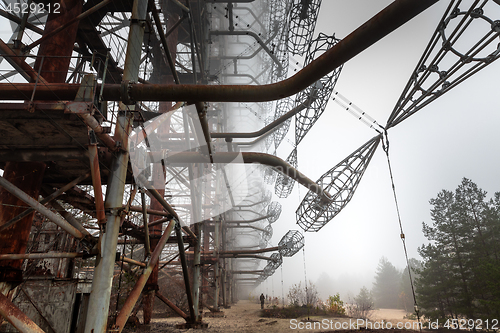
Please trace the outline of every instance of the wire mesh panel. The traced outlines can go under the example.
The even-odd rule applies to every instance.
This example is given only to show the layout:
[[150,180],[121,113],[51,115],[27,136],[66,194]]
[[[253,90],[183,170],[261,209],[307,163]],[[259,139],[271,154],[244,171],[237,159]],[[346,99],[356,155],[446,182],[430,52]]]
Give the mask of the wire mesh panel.
[[278,268],[282,265],[283,261],[282,257],[280,253],[273,253],[270,257],[270,259],[267,264],[264,268],[262,274],[261,272],[261,277],[265,278],[264,279],[273,275],[277,268]]
[[[460,83],[490,64],[500,57],[500,45],[498,41],[500,34],[500,7],[497,1],[453,1],[438,26],[425,51],[404,90],[387,122],[387,128],[394,126],[407,118]],[[497,20],[491,19],[492,14]],[[486,16],[487,12],[490,17]]]
[[279,202],[272,202],[267,208],[267,214],[269,223],[273,223],[277,221],[280,215],[282,210],[282,206],[281,205]]
[[305,53],[312,39],[321,4],[321,0],[293,0],[289,21],[289,38],[288,49],[292,54],[301,55]]
[[[323,113],[342,69],[340,65],[338,68],[326,75],[314,84],[297,94],[295,101],[295,107],[306,102],[308,98],[313,97],[312,101],[306,109],[295,115],[295,142],[298,145],[307,133]],[[321,32],[311,44],[308,49],[304,63],[304,67],[311,63],[314,59],[340,41],[333,36],[327,36]]]
[[289,62],[288,45],[289,30],[288,29],[289,25],[288,18],[291,7],[291,0],[274,0],[270,2],[270,13],[273,19],[271,23],[273,28],[277,33],[271,44],[271,49],[273,53],[279,61],[280,66],[275,63],[272,64],[272,68],[271,81],[274,82],[282,80],[287,75]]
[[272,197],[272,193],[271,191],[266,189],[263,195],[262,199],[264,207],[266,207],[271,201]]
[[266,167],[264,173],[264,182],[267,184],[271,185],[275,182],[277,174],[273,169],[272,167]]
[[[291,118],[285,121],[274,130],[273,134],[274,138],[275,148],[277,149],[285,137],[289,130],[291,121]],[[278,100],[276,104],[275,116],[274,118],[275,120],[286,114],[288,112],[293,108],[293,102],[291,98],[287,97],[288,98]]]
[[283,236],[278,245],[279,249],[279,253],[284,257],[291,257],[303,248],[305,244],[304,236],[297,230],[290,230]]
[[[275,194],[280,198],[287,198],[290,194],[292,192],[295,181],[289,177],[281,173],[277,177],[275,187]],[[297,153],[297,148],[294,148],[291,153],[286,160],[289,164],[295,168],[299,167],[298,166]]]
[[[266,151],[270,151],[269,150],[273,144],[274,143],[274,139],[272,135],[268,135],[264,140],[265,140],[265,147]],[[270,124],[273,120],[273,116],[270,116],[265,119],[265,124],[266,126]]]
[[272,266],[274,269],[275,270],[281,266],[283,262],[283,259],[281,254],[279,253],[274,253],[270,256],[271,260],[268,263],[268,265]]
[[380,135],[370,140],[323,175],[318,179],[317,184],[332,196],[332,200],[328,203],[322,202],[320,197],[316,193],[309,191],[301,203],[296,212],[297,224],[305,231],[318,231],[343,209],[351,199],[382,137]]

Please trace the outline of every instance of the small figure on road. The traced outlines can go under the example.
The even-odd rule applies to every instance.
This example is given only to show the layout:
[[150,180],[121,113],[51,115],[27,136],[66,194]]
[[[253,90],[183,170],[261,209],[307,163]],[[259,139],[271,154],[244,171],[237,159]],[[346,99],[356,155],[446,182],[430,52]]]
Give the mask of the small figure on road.
[[265,308],[264,307],[264,305],[265,297],[263,293],[260,295],[261,309]]

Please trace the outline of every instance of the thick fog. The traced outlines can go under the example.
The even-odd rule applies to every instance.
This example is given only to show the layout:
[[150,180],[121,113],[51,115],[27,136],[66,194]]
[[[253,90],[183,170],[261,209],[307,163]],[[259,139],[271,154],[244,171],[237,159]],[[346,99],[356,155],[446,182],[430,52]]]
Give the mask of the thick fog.
[[[465,176],[491,195],[500,189],[498,173],[500,166],[499,149],[500,142],[497,74],[500,70],[500,63],[496,62],[428,105],[409,118],[388,131],[390,146],[389,150],[395,185],[409,257],[420,259],[417,248],[427,242],[422,232],[422,222],[431,223],[429,200],[443,189],[453,191]],[[386,155],[379,146],[352,200],[339,214],[317,233],[305,233],[305,249],[291,258],[284,258],[283,267],[254,291],[280,297],[287,294],[289,286],[307,279],[316,284],[322,298],[340,292],[344,300],[357,294],[362,286],[371,287],[379,259],[384,256],[401,271],[406,265]],[[449,2],[440,2],[345,64],[335,89],[384,126]],[[298,147],[298,169],[315,180],[377,133],[347,112],[334,102],[330,101],[325,112]],[[336,34],[336,38],[342,38],[392,2],[387,0],[352,1],[328,0],[323,2],[315,33]],[[306,192],[305,188],[296,186],[288,199],[279,199],[284,208],[280,218],[274,225],[273,246],[288,229],[301,229],[295,223],[295,211]],[[278,151],[278,156],[286,159],[293,146],[284,142]]]

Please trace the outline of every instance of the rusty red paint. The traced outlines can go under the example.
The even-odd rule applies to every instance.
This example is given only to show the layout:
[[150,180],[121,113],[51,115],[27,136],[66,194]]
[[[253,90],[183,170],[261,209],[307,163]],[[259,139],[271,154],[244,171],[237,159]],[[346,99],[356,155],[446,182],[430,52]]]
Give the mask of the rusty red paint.
[[[7,162],[4,171],[4,178],[18,187],[32,197],[37,198],[45,169],[45,163]],[[30,232],[34,214],[33,212],[15,224],[0,233],[0,254],[21,253],[25,253]],[[0,188],[0,225],[21,213],[29,207],[22,201],[3,188]],[[0,279],[4,281],[20,281],[22,276],[21,270],[22,260],[10,260],[0,262]]]

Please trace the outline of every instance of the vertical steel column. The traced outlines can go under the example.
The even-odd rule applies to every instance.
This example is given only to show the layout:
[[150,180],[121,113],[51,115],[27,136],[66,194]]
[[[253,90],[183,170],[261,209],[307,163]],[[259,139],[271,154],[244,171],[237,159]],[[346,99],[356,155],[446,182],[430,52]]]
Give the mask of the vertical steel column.
[[215,286],[214,301],[213,307],[217,310],[219,310],[219,287],[220,281],[219,276],[220,278],[219,261],[219,240],[220,224],[220,220],[216,220],[214,224],[214,253],[216,260],[214,267],[214,282]]
[[[85,333],[102,333],[106,331],[113,275],[119,230],[122,211],[122,206],[127,170],[129,155],[127,150],[128,144],[128,139],[132,126],[132,113],[127,111],[134,108],[120,103],[120,107],[115,132],[115,140],[121,143],[122,150],[116,153],[113,163],[106,194],[105,208],[109,211],[105,231],[101,237],[101,250],[99,262],[95,268],[85,327]],[[141,51],[147,12],[147,0],[134,0],[123,76],[123,80],[137,81],[141,56]]]
[[[187,262],[185,254],[184,246],[181,229],[179,221],[175,226],[176,235],[178,243],[179,251],[179,256],[181,263],[183,274],[188,303],[190,315],[190,321],[195,323],[196,319],[196,314],[194,310],[193,297],[190,284],[188,271]],[[196,242],[200,244],[200,241]]]
[[[163,47],[169,63],[173,67],[168,68],[165,63],[163,56],[155,56],[153,60],[154,72],[151,78],[152,82],[157,83],[174,83],[174,75],[177,76],[174,66],[176,55],[178,37],[177,30],[168,37],[164,35],[157,9],[154,1],[149,0],[155,24],[158,30]],[[156,265],[147,282],[143,297],[143,304],[144,324],[149,324],[152,318],[152,314],[154,309],[154,302],[156,290],[158,286],[158,272],[159,266]],[[162,188],[157,188],[159,194],[163,197],[165,192],[165,176],[163,168],[156,163],[153,166],[153,176],[157,183],[163,183]],[[170,130],[170,115],[163,125],[157,130],[160,136],[164,135],[168,137]],[[168,113],[172,108],[172,102],[159,102],[159,113]],[[163,210],[163,206],[158,200],[151,198],[150,209]],[[151,234],[154,236],[161,234],[163,224],[159,224],[151,227]],[[163,14],[170,13],[168,1],[164,0],[160,2]],[[150,215],[149,222],[151,223],[157,221],[161,217]],[[151,250],[155,249],[157,242],[156,238],[150,241]],[[173,20],[169,18],[166,22],[167,29],[171,26]]]
[[194,246],[193,269],[193,304],[195,316],[196,320],[200,320],[199,315],[200,311],[199,310],[200,290],[201,268],[201,223],[195,223],[194,226],[194,232],[198,240]]

